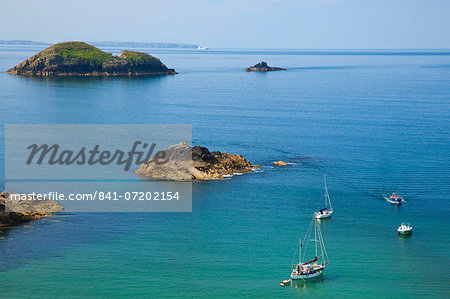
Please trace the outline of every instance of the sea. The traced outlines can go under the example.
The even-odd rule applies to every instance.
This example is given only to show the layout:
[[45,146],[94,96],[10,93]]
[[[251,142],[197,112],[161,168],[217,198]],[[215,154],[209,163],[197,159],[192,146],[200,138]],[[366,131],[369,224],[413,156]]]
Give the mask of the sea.
[[[4,124],[192,124],[193,143],[229,153],[241,154],[251,162],[263,166],[259,171],[223,180],[194,182],[192,186],[192,213],[63,213],[10,228],[0,227],[0,298],[107,298],[220,297],[275,298],[306,297],[331,298],[450,298],[450,50],[308,50],[286,49],[133,49],[151,53],[180,74],[171,76],[136,78],[75,78],[43,79],[14,76],[3,72],[45,48],[38,46],[0,45],[0,93],[1,129],[0,166],[4,167]],[[279,281],[290,278],[291,264],[315,211],[323,207],[324,173],[334,211],[330,219],[319,222],[329,259],[325,272],[317,279],[297,282],[281,288]],[[263,60],[272,66],[286,67],[287,71],[259,73],[242,70]],[[400,193],[407,202],[399,206],[385,202],[384,194]],[[411,237],[399,237],[396,229],[404,221],[414,226]],[[273,161],[289,162],[285,167],[274,166]],[[101,48],[118,55],[120,48]]]

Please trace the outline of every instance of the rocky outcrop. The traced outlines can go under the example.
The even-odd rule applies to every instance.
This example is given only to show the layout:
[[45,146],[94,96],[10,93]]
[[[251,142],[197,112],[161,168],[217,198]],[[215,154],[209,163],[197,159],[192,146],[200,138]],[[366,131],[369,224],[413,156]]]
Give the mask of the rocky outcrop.
[[245,69],[245,71],[249,72],[252,71],[264,72],[273,71],[278,71],[287,70],[284,68],[276,67],[272,67],[268,66],[266,62],[263,61],[259,63]]
[[149,161],[142,163],[139,168],[135,173],[144,176],[151,177],[156,179],[175,180],[197,180],[220,179],[239,173],[240,174],[254,171],[251,163],[245,159],[242,155],[232,154],[217,151],[211,152],[205,147],[197,146],[191,147],[185,143],[181,143],[170,147],[163,152],[168,160],[165,164],[156,164],[156,156]]
[[[4,191],[0,195],[0,225],[12,225],[26,222],[37,219],[42,218],[56,212],[62,211],[64,207],[51,200],[37,200],[35,197],[34,200],[12,200],[14,192],[10,194]],[[10,210],[15,212],[5,212]]]
[[154,75],[163,75],[176,74],[175,70],[167,68],[159,59],[144,52],[126,51],[122,51],[121,56],[115,56],[110,53],[107,53],[95,47],[82,42],[67,42],[53,45],[33,56],[7,71],[10,74],[30,76],[131,76]]

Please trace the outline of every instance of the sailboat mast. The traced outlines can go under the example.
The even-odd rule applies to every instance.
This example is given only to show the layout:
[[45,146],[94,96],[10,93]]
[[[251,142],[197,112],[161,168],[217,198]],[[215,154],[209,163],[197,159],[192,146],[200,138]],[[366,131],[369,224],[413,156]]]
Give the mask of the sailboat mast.
[[332,209],[331,201],[330,199],[327,187],[326,180],[326,174],[324,174],[325,193],[325,207],[328,208],[328,204],[330,209],[331,211]]
[[302,262],[302,242],[300,237],[299,255],[299,264],[303,263]]
[[324,172],[324,190],[325,188],[324,192],[325,206],[325,208],[328,208],[327,190],[326,179],[326,175]]
[[315,237],[314,241],[315,245],[315,257],[317,257],[318,250],[317,247],[317,220],[314,218],[313,217],[315,232]]

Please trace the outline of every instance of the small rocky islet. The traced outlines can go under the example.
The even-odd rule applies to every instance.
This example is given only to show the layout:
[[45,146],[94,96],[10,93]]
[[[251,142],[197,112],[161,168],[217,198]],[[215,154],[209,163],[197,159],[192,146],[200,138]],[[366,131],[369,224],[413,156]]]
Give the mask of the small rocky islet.
[[135,173],[139,175],[155,179],[189,181],[201,180],[220,179],[232,176],[236,174],[241,174],[253,172],[255,168],[259,168],[259,165],[253,165],[241,155],[237,154],[231,154],[224,152],[215,151],[211,152],[205,147],[199,145],[192,147],[182,141],[180,144],[170,146],[165,152],[165,156],[168,162],[161,165],[155,162],[154,158],[149,161],[142,163],[139,168]]
[[[45,217],[50,214],[62,211],[65,208],[54,201],[48,199],[34,200],[16,200],[9,198],[17,193],[8,193],[4,190],[0,195],[0,226],[11,225],[15,225],[27,222]],[[7,210],[12,210],[15,212],[7,212]]]
[[279,67],[272,67],[268,66],[267,62],[263,61],[247,68],[245,68],[245,71],[248,72],[254,71],[259,72],[278,71],[282,71],[287,70],[287,69]]
[[118,56],[103,51],[93,46],[83,42],[65,42],[53,45],[33,56],[7,71],[6,73],[25,76],[125,76],[168,75],[177,74],[175,70],[169,68],[165,65],[157,58],[144,52],[129,51],[125,50]]

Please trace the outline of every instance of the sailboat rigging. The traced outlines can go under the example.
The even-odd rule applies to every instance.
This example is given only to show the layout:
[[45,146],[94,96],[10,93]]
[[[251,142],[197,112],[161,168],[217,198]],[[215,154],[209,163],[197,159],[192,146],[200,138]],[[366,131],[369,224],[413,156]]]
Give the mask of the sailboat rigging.
[[[312,223],[310,225],[305,236],[306,244],[304,250],[302,240],[300,237],[299,244],[299,262],[296,264],[291,264],[294,266],[291,275],[291,279],[295,280],[302,279],[304,280],[316,277],[322,274],[325,269],[325,265],[328,264],[328,257],[323,238],[320,227],[320,224],[316,218],[317,217],[313,217]],[[303,261],[303,257],[307,255],[308,251],[308,246],[310,242],[314,242],[314,250],[315,254],[314,258],[306,262]],[[314,227],[314,239],[310,239],[311,234]]]
[[324,195],[325,203],[325,207],[314,213],[314,217],[317,219],[319,219],[328,218],[332,216],[333,210],[331,203],[331,200],[329,195],[327,186],[326,181],[326,174],[324,174],[324,191],[325,189]]

